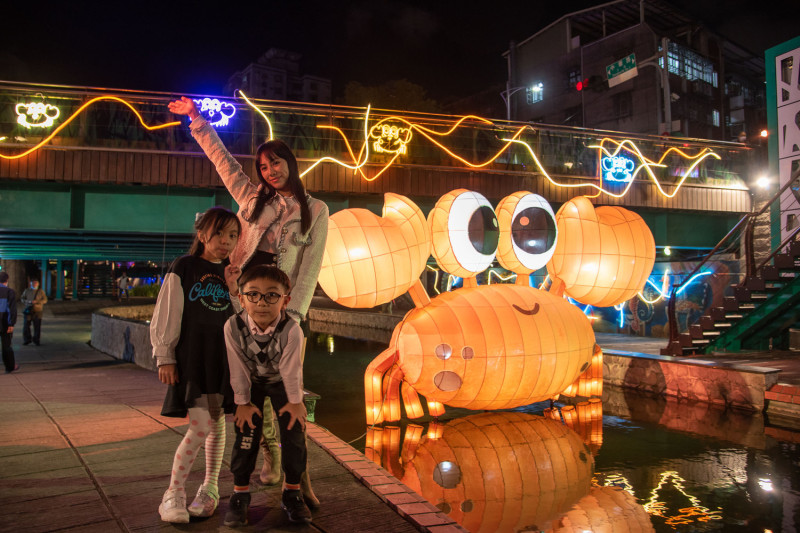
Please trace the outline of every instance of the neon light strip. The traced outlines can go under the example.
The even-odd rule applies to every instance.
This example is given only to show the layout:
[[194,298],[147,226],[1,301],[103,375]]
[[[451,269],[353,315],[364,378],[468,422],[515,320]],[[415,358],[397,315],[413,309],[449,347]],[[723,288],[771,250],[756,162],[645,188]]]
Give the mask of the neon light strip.
[[96,102],[103,100],[111,100],[120,102],[130,108],[137,117],[144,128],[150,131],[169,127],[178,126],[182,122],[171,122],[155,126],[148,126],[144,121],[140,113],[130,103],[115,96],[100,96],[90,100],[79,107],[74,113],[55,129],[45,138],[33,147],[19,154],[10,156],[0,153],[0,157],[4,159],[19,159],[39,149],[53,138],[85,109]]
[[491,270],[490,269],[487,278],[488,276],[488,283],[486,284],[490,285],[491,283],[492,275],[496,276],[499,280],[504,281],[504,282],[515,278],[517,277],[517,274],[513,273],[510,274],[506,277],[504,277],[499,274],[495,271]]
[[676,292],[676,295],[680,294],[683,290],[687,288],[694,280],[702,276],[703,276],[711,274],[713,273],[709,271],[705,271],[694,275],[692,278],[690,278],[688,282]]
[[267,140],[268,141],[273,139],[273,131],[272,126],[270,121],[267,117],[256,105],[251,102],[241,90],[238,90],[239,95],[244,99],[246,103],[262,116],[267,123],[268,126],[269,136]]
[[[354,165],[348,165],[332,157],[326,156],[317,160],[303,172],[300,175],[301,178],[322,162],[327,161],[333,162],[350,169],[359,171],[367,163],[369,156],[368,127],[368,123],[371,104],[366,109],[364,125],[364,145],[362,148],[365,154],[364,162],[359,162],[361,152],[359,152],[359,159],[355,158],[345,135],[340,129],[329,126],[316,126],[321,129],[334,129],[340,132],[344,138],[350,154],[356,164]],[[397,157],[396,155],[385,168],[392,164]],[[376,175],[373,179],[377,178]]]

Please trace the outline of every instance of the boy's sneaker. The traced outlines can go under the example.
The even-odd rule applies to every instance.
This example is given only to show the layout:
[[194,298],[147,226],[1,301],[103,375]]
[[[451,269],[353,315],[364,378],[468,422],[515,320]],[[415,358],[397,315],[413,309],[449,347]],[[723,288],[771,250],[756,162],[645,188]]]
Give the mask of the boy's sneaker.
[[287,514],[290,521],[296,523],[301,522],[310,523],[312,519],[311,513],[304,501],[300,490],[283,490],[282,497],[281,507]]
[[198,517],[211,517],[217,507],[219,498],[216,489],[203,485],[199,489],[195,498],[188,508],[188,512],[191,516]]
[[239,493],[234,493],[229,500],[229,506],[224,519],[224,525],[230,527],[244,526],[248,524],[248,512],[251,499],[251,494],[248,492],[241,492]]
[[186,498],[185,491],[181,490],[170,489],[165,492],[158,510],[162,521],[173,523],[189,523],[189,514],[186,508]]

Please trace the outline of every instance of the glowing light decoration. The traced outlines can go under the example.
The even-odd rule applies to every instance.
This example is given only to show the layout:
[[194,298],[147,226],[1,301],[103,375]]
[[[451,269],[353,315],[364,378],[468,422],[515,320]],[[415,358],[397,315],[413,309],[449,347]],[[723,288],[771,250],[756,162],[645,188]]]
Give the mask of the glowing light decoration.
[[215,127],[223,127],[228,125],[231,118],[235,115],[236,109],[234,105],[228,102],[222,101],[218,99],[204,98],[192,100],[200,107],[200,113],[204,113],[207,117],[211,125]]
[[632,211],[616,206],[605,206],[597,208],[585,197],[577,197],[563,204],[556,215],[559,236],[569,235],[558,240],[552,259],[547,265],[547,270],[555,285],[563,284],[563,292],[578,301],[598,307],[610,307],[624,302],[636,295],[644,286],[655,262],[655,244],[652,234],[643,219]]
[[[492,284],[478,287],[474,282],[476,271],[461,268],[450,242],[467,243],[476,251],[496,237],[497,220],[485,199],[460,189],[448,194],[431,213],[431,220],[452,221],[463,231],[463,220],[477,220],[479,230],[469,237],[450,238],[443,227],[432,238],[442,240],[436,259],[448,269],[465,269],[464,288],[430,298],[419,280],[432,246],[427,222],[416,205],[405,197],[387,194],[383,218],[362,209],[346,209],[331,216],[320,278],[321,287],[333,300],[351,307],[371,307],[389,301],[407,290],[416,305],[395,328],[389,348],[372,361],[365,372],[365,396],[368,423],[400,419],[400,391],[409,418],[422,416],[419,394],[425,395],[431,416],[444,414],[444,405],[474,409],[500,409],[524,405],[554,397],[575,383],[590,367],[595,349],[594,333],[583,312],[560,297],[526,285]],[[450,209],[459,215],[451,218]]]
[[412,129],[409,127],[403,127],[387,123],[382,121],[374,126],[370,130],[370,138],[375,139],[373,143],[373,151],[377,153],[385,153],[407,155],[407,145],[410,141],[412,137]]
[[558,233],[554,213],[548,202],[541,196],[525,191],[519,191],[501,200],[496,209],[500,228],[497,258],[501,266],[518,274],[528,275],[545,266],[554,253]]
[[487,410],[511,408],[554,397],[571,385],[590,366],[595,344],[594,334],[589,322],[580,310],[560,297],[523,285],[494,284],[455,290],[437,296],[424,305],[412,309],[395,329],[389,347],[368,366],[365,375],[365,388],[368,424],[400,419],[399,386],[403,384],[403,401],[409,418],[420,412],[418,394],[422,394],[434,408],[433,416],[443,413],[442,405]]
[[536,531],[546,531],[583,496],[590,493],[594,462],[591,452],[576,433],[558,421],[519,412],[498,412],[471,415],[451,421],[446,424],[432,423],[427,435],[422,436],[422,426],[409,424],[401,449],[396,442],[396,427],[386,426],[380,431],[368,430],[367,454],[416,492],[435,505],[470,532],[529,531],[531,524],[537,524]]
[[39,149],[46,144],[52,139],[64,128],[76,118],[79,114],[92,105],[100,101],[108,100],[118,102],[128,107],[136,116],[143,127],[150,131],[181,125],[181,122],[177,121],[151,126],[145,123],[143,118],[133,105],[123,99],[113,96],[100,96],[92,99],[81,105],[74,113],[58,126],[46,137],[34,146],[20,153],[12,155],[8,155],[0,153],[0,158],[11,160],[22,158]]
[[622,182],[626,183],[632,181],[636,165],[634,161],[623,155],[619,154],[614,156],[606,156],[601,158],[601,166],[604,179],[614,182]]
[[39,102],[33,102],[29,103],[18,103],[15,107],[17,115],[17,123],[26,128],[47,128],[52,126],[60,114],[60,110],[56,106]]
[[432,254],[442,269],[454,275],[462,277],[472,277],[488,268],[494,259],[499,237],[499,227],[497,217],[488,200],[478,193],[464,189],[457,189],[441,197],[429,214],[428,219],[432,237]]
[[328,236],[318,282],[329,297],[340,304],[350,307],[371,307],[388,302],[406,292],[419,278],[430,254],[430,240],[424,215],[415,204],[403,196],[386,193],[383,216],[379,217],[366,209],[349,209],[340,211],[329,217]]

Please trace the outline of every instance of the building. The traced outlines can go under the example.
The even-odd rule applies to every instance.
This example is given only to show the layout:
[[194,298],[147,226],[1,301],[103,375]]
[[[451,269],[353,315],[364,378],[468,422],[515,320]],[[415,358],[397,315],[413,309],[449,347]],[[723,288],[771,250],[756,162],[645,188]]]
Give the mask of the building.
[[301,54],[276,48],[271,48],[254,63],[247,65],[244,69],[233,74],[226,83],[224,94],[233,94],[234,90],[241,89],[248,97],[271,100],[296,101],[318,103],[331,103],[331,80],[308,74],[301,74],[300,67]]
[[518,43],[512,43],[505,55],[509,75],[506,90],[509,119],[647,134],[674,134],[679,136],[731,141],[755,138],[766,123],[764,92],[764,61],[734,43],[712,32],[700,22],[661,0],[616,0],[599,6],[568,14]]

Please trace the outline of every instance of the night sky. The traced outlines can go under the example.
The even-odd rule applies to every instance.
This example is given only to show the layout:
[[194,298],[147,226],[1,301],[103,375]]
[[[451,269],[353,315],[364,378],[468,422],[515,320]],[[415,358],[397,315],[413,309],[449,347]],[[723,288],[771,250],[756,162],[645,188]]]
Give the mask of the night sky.
[[[220,94],[227,78],[273,46],[303,53],[302,72],[332,78],[334,99],[341,95],[348,80],[370,85],[403,78],[422,85],[431,97],[442,100],[468,95],[506,80],[506,66],[502,56],[510,40],[521,41],[564,14],[602,2],[569,0],[547,3],[533,0],[501,2],[370,0],[347,2],[291,1],[261,1],[258,9],[240,7],[234,2],[186,2],[194,7],[164,7],[172,3],[143,1],[126,5],[119,2],[9,2],[2,8],[5,20],[0,36],[0,80],[188,93]],[[800,34],[796,16],[785,11],[790,2],[731,0],[726,2],[678,0],[674,2],[707,22],[709,26],[756,53]]]

